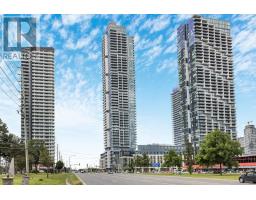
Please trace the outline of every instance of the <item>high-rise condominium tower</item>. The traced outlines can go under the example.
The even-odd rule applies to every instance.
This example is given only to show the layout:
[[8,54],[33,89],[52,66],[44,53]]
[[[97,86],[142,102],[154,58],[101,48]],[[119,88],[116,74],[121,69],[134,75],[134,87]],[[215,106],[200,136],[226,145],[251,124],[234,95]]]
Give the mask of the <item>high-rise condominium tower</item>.
[[179,88],[175,88],[177,89],[174,89],[171,95],[172,99],[172,118],[173,124],[174,142],[175,146],[182,146],[182,145],[184,142],[184,138],[182,126],[181,115],[181,94]]
[[136,147],[136,109],[135,86],[135,75],[134,52],[134,42],[133,37],[128,36],[125,28],[114,23],[110,23],[107,28],[106,32],[103,37],[103,47],[102,51],[103,69],[103,100],[104,122],[104,145],[105,151],[104,156],[104,167],[110,169],[117,168],[121,157],[130,155],[130,153],[134,151]]
[[225,21],[213,19],[208,19],[195,15],[185,24],[180,26],[177,31],[179,80],[180,93],[181,97],[181,118],[183,134],[191,142],[198,147],[206,134],[215,129],[219,129],[231,134],[232,139],[236,139],[236,118],[235,105],[234,82],[233,68],[232,47],[232,40],[230,32],[230,24]]
[[[48,149],[51,156],[54,160],[55,151],[54,116],[54,49],[49,47],[31,47],[27,48],[22,48],[21,55],[22,53],[21,66],[21,107],[22,111],[25,111],[26,121],[27,139],[29,140],[33,139],[42,140]],[[25,138],[24,119],[24,115],[22,113],[21,122],[21,134],[23,141]]]

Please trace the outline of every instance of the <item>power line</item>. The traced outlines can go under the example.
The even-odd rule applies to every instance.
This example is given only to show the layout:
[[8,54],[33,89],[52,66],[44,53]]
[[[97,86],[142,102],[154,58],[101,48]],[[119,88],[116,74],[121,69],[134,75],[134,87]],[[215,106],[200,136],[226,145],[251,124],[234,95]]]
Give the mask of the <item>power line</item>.
[[13,102],[19,106],[21,106],[10,96],[9,95],[2,87],[0,84],[0,88],[6,96],[10,98]]
[[[8,87],[9,91],[19,100],[19,96],[18,96],[20,93],[18,89],[17,89],[15,85],[11,80],[4,70],[3,67],[3,65],[1,66],[0,67],[2,71],[9,81],[9,82],[4,80],[2,76],[0,76],[0,78],[4,84]],[[11,98],[9,94],[6,94],[8,93],[4,91],[4,92],[10,99],[14,99],[12,98]],[[11,83],[14,87],[14,91],[13,89],[11,85]],[[5,89],[1,88],[2,91]],[[15,93],[18,92],[18,95]]]
[[[4,84],[8,87],[9,91],[19,100],[19,98],[15,92],[10,88],[10,85],[9,87],[1,76],[0,77],[0,78]],[[2,87],[0,88],[3,90],[4,90]],[[8,97],[10,96],[8,95],[7,95]],[[6,93],[8,92],[3,92]]]
[[20,93],[20,92],[17,88],[16,86],[10,78],[6,73],[1,65],[0,67],[2,71],[5,75],[9,81],[14,87],[17,92]]
[[[12,63],[11,61],[9,66],[9,64],[6,64],[8,63],[4,61],[5,64],[8,68],[15,79],[20,86],[19,81],[15,74],[17,74],[11,69],[14,68],[15,70],[15,67]],[[12,67],[10,67],[11,64]]]

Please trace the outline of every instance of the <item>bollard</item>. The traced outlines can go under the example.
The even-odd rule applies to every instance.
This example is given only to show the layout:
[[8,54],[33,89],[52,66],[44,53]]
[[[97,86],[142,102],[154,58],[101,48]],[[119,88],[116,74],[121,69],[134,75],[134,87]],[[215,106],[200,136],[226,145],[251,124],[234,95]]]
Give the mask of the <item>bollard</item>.
[[23,176],[22,185],[29,185],[29,176],[25,175]]

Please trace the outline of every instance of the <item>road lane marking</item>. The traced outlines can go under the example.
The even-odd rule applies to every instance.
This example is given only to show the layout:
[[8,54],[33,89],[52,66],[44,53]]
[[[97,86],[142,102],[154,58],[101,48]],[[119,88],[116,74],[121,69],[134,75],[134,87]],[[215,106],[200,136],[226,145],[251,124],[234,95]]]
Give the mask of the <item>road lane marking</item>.
[[87,185],[85,181],[84,180],[83,181],[81,177],[80,179],[80,176],[75,173],[74,172],[75,175],[83,185]]

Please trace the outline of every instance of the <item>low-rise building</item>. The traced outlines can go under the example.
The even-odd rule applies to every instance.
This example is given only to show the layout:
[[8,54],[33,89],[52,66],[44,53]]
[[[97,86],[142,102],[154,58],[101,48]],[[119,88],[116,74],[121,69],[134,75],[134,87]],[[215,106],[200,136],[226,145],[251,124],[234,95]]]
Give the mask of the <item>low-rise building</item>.
[[182,152],[182,147],[178,146],[163,144],[150,144],[146,145],[138,145],[138,148],[136,152],[136,155],[141,155],[145,154],[148,155],[151,165],[151,166],[160,167],[164,162],[164,155],[168,153],[170,150],[174,150],[176,153],[181,154]]

